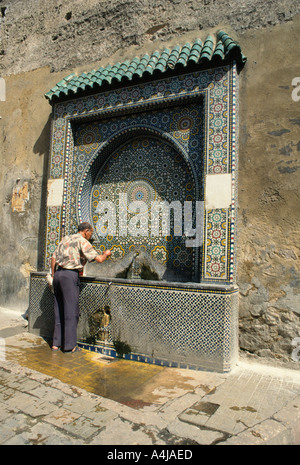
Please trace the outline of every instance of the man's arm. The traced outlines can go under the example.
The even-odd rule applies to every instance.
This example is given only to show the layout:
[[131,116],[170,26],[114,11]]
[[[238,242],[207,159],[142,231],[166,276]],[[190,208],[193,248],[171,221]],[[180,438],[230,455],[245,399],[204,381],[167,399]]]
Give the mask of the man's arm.
[[98,261],[96,262],[101,263],[105,261],[108,257],[109,256],[111,255],[111,252],[108,248],[102,255],[98,255],[95,257],[95,261]]
[[56,263],[56,257],[53,255],[51,259],[51,273],[52,277],[54,276]]

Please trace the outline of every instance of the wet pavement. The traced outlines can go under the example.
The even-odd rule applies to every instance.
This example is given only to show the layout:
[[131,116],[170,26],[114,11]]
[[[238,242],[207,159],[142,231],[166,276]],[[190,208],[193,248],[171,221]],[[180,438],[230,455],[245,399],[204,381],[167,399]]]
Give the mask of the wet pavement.
[[[300,372],[242,361],[228,374],[170,368],[108,357],[85,350],[75,354],[52,352],[46,340],[27,332],[27,322],[20,313],[0,308],[0,445],[95,445],[118,446],[150,446],[156,448],[168,446],[194,451],[199,445],[261,445],[265,444],[284,445],[300,444]],[[112,449],[116,455],[118,449]]]

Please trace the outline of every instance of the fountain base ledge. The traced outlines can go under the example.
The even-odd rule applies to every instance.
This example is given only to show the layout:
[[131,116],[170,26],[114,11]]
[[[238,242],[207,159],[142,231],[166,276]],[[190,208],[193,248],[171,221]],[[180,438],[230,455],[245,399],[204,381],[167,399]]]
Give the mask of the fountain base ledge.
[[[98,278],[85,276],[80,278],[80,315],[77,334],[78,345],[86,349],[108,356],[171,367],[227,373],[234,367],[238,359],[238,287],[234,285],[195,283],[177,283],[162,281],[133,280],[113,278]],[[29,332],[45,338],[52,338],[54,322],[53,295],[47,283],[45,272],[32,272],[30,278],[30,285],[28,319]]]

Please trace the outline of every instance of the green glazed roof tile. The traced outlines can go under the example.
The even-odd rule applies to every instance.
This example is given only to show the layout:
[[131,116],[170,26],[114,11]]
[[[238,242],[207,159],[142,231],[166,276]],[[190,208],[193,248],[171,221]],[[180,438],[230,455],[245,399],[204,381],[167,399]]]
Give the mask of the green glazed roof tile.
[[182,48],[178,58],[177,64],[175,65],[181,65],[186,66],[188,58],[189,58],[191,49],[191,45],[188,43],[186,43]]
[[189,63],[198,63],[199,59],[201,55],[202,45],[203,47],[202,41],[199,39],[195,41],[192,47],[189,56],[189,60],[188,58]]
[[180,50],[180,45],[179,47],[178,45],[174,47],[169,55],[167,63],[167,66],[172,69],[174,68],[177,62],[179,56]]
[[126,60],[121,63],[117,63],[91,71],[87,73],[83,73],[78,76],[72,73],[55,85],[45,96],[52,103],[70,97],[75,97],[83,94],[88,91],[95,90],[100,90],[102,86],[128,82],[134,79],[139,79],[156,74],[163,74],[187,67],[189,71],[193,66],[196,70],[203,68],[218,66],[222,63],[226,64],[235,60],[240,69],[245,63],[247,58],[242,54],[240,46],[225,31],[219,31],[214,39],[210,34],[203,43],[200,39],[196,39],[192,44],[187,43],[182,46],[176,45],[172,49],[166,48],[161,52],[157,50],[150,55],[146,54],[141,57],[136,57],[132,60]]
[[214,52],[213,57],[220,60],[224,60],[225,56],[224,51],[224,45],[222,41],[220,40],[219,40],[215,48]]
[[201,51],[200,60],[201,61],[210,60],[212,56],[214,47],[214,42],[212,36],[208,36],[203,45],[203,47]]
[[216,38],[222,42],[224,46],[224,50],[225,58],[229,58],[230,57],[235,58],[240,61],[240,65],[244,65],[246,61],[246,57],[242,54],[240,46],[235,42],[233,40],[227,33],[223,31],[219,31]]

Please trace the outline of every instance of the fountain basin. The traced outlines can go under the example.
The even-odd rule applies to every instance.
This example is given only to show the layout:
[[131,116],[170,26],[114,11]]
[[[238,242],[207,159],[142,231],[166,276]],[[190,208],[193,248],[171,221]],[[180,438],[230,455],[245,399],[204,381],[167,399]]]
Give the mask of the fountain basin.
[[[143,362],[175,367],[222,372],[228,372],[236,363],[238,355],[238,287],[233,285],[204,284],[113,278],[98,278],[85,276],[81,278],[80,291],[80,316],[78,328],[78,343],[87,349],[113,356],[121,355],[126,358]],[[46,281],[46,272],[33,272],[30,279],[29,318],[29,331],[46,338],[52,338],[54,320],[53,305],[53,296]],[[121,347],[127,348],[119,353]]]

